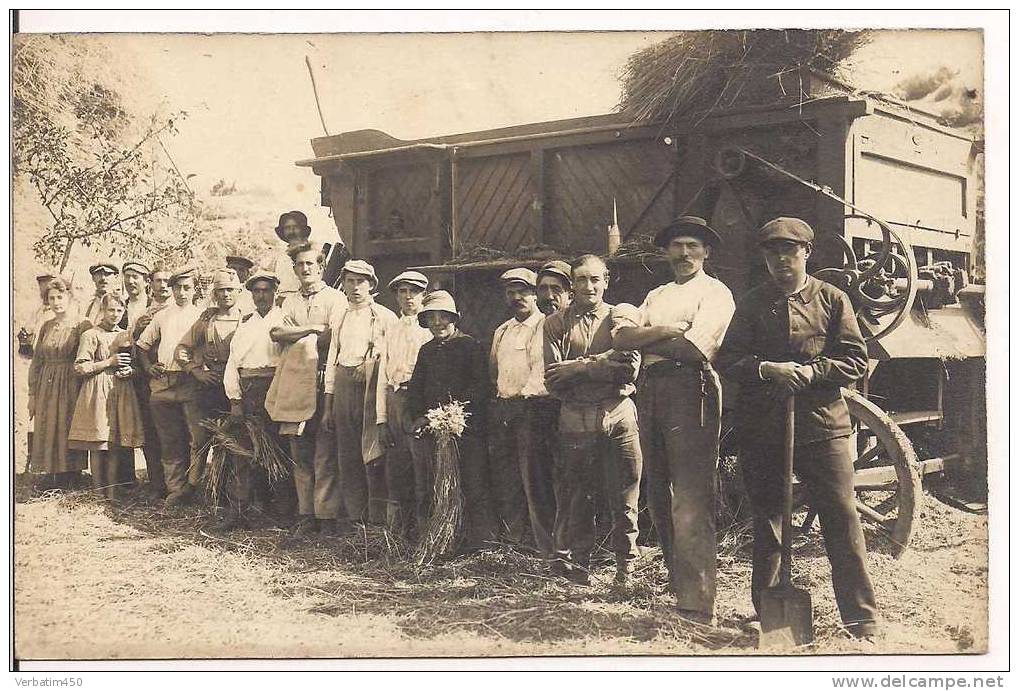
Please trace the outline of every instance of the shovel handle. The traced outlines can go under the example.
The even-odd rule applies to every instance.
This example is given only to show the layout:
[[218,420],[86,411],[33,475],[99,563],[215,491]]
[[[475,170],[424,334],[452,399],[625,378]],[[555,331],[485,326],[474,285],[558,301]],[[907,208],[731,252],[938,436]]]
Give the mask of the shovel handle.
[[793,499],[792,494],[792,480],[794,463],[795,433],[795,396],[790,394],[785,402],[785,440],[783,459],[784,463],[783,474],[783,509],[781,535],[780,581],[783,586],[791,586],[792,522]]

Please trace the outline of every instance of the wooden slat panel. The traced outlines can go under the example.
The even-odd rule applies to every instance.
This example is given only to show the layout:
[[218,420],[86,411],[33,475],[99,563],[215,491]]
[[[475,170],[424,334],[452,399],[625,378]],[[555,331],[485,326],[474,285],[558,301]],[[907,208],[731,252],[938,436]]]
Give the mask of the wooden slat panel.
[[411,238],[428,238],[438,231],[438,205],[434,182],[435,170],[431,165],[414,165],[383,168],[368,173],[368,197],[367,224],[364,229],[365,239],[371,241]]
[[533,217],[530,210],[534,195],[530,157],[527,153],[458,161],[456,199],[458,224],[457,233],[461,243],[508,250],[523,244],[533,243],[536,236]]

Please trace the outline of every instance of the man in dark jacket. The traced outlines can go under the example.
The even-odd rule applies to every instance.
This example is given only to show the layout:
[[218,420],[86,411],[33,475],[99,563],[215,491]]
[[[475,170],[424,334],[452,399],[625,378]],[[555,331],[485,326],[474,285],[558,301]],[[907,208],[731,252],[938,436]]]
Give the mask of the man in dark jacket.
[[814,232],[807,223],[797,218],[777,218],[761,227],[758,239],[771,280],[746,295],[739,303],[715,363],[721,371],[741,385],[735,414],[741,467],[754,515],[752,599],[759,612],[761,590],[778,584],[779,574],[783,485],[784,399],[795,394],[795,471],[807,490],[808,500],[818,512],[829,557],[836,600],[846,629],[856,637],[869,638],[875,635],[877,607],[866,563],[866,547],[855,503],[850,417],[840,387],[851,385],[867,372],[867,349],[848,296],[838,288],[807,275],[805,263],[811,252]]

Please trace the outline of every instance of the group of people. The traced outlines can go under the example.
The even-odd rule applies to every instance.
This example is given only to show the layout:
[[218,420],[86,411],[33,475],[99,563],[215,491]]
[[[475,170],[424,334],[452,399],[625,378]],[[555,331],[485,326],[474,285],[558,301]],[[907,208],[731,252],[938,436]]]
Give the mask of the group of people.
[[[239,262],[214,274],[210,307],[194,305],[195,268],[150,270],[139,262],[93,265],[97,294],[81,320],[68,315],[68,284],[58,277],[43,277],[41,296],[51,314],[35,336],[30,378],[30,411],[35,421],[29,468],[59,481],[84,469],[87,451],[94,484],[109,498],[133,479],[133,448],[144,449],[150,491],[171,507],[194,501],[202,478],[209,419],[241,414],[257,418],[293,461],[292,482],[270,484],[256,466],[237,459],[220,528],[242,527],[254,512],[292,513],[294,532],[334,535],[377,522],[410,539],[424,530],[432,509],[435,449],[427,413],[453,400],[465,404],[469,421],[458,443],[465,519],[462,549],[479,549],[494,540],[529,543],[548,560],[550,573],[582,585],[590,583],[597,497],[603,497],[611,517],[617,586],[628,586],[637,556],[637,518],[641,479],[681,616],[703,624],[713,622],[717,551],[715,508],[721,408],[720,372],[739,386],[735,415],[741,466],[754,517],[752,600],[779,581],[786,398],[795,399],[795,467],[821,520],[838,607],[850,634],[873,637],[878,621],[862,529],[854,506],[849,414],[840,390],[865,374],[868,353],[847,295],[806,273],[814,232],[802,219],[778,218],[760,228],[757,239],[771,279],[735,303],[727,286],[704,271],[704,263],[722,239],[702,218],[681,216],[654,236],[674,270],[674,280],[651,291],[640,306],[605,303],[610,269],[596,254],[502,273],[502,297],[512,316],[495,330],[488,350],[461,329],[455,298],[417,271],[405,270],[389,282],[399,315],[374,300],[380,284],[372,264],[351,258],[341,266],[338,290],[322,281],[326,258],[300,211],[282,214],[276,232],[288,242],[287,259],[265,272]],[[105,290],[109,272],[124,276],[125,297]]]

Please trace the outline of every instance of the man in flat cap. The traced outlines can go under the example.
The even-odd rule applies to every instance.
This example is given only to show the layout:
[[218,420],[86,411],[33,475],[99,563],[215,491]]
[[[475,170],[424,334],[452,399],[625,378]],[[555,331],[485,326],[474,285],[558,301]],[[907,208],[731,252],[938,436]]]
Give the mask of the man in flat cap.
[[291,457],[294,461],[294,483],[297,496],[299,519],[293,528],[296,534],[318,532],[320,522],[327,524],[334,522],[340,505],[337,465],[332,433],[320,429],[323,417],[331,414],[324,401],[325,369],[334,327],[347,308],[347,299],[343,293],[325,284],[322,278],[326,257],[321,245],[305,241],[292,245],[288,251],[292,264],[287,270],[300,281],[300,289],[286,297],[280,307],[284,323],[270,328],[270,338],[282,347],[281,359],[266,398],[266,407],[272,420],[280,423],[280,433],[289,438]]
[[603,259],[595,255],[582,255],[572,265],[574,300],[570,307],[546,317],[543,330],[546,389],[561,402],[559,425],[559,476],[566,489],[567,499],[557,507],[556,525],[567,525],[562,544],[556,544],[557,558],[565,565],[567,558],[573,565],[567,576],[582,586],[590,583],[590,559],[595,547],[594,525],[596,488],[605,467],[612,484],[606,489],[613,518],[612,544],[616,559],[616,584],[628,585],[636,558],[638,497],[642,463],[636,412],[631,396],[640,361],[639,352],[614,350],[612,346],[611,325],[612,306],[603,300],[610,273]]
[[[223,386],[233,416],[242,414],[260,419],[264,429],[285,449],[283,441],[278,434],[278,425],[270,419],[265,408],[266,395],[279,363],[281,347],[269,337],[272,327],[282,324],[282,313],[275,305],[275,295],[278,278],[271,272],[259,271],[248,277],[245,283],[256,309],[243,317],[230,342],[230,353],[223,374]],[[245,461],[235,461],[236,465],[231,499],[225,518],[218,527],[223,531],[246,523],[246,510],[261,503],[262,499],[275,494],[278,513],[286,515],[292,508],[292,483],[282,481],[281,486],[268,488],[268,479],[260,469]]]
[[192,404],[195,391],[195,381],[183,368],[183,363],[178,356],[181,352],[181,342],[200,315],[200,310],[192,304],[198,272],[196,267],[188,266],[170,275],[167,281],[173,295],[173,303],[155,313],[136,341],[140,363],[150,380],[150,407],[159,437],[164,478],[168,495],[166,499],[167,506],[177,506],[189,502],[195,489],[188,481],[188,471],[192,456],[197,454],[197,430],[199,422]]
[[566,262],[561,260],[549,260],[537,271],[537,305],[544,315],[549,315],[559,310],[568,307],[571,301],[571,290],[572,286],[570,265]]
[[[334,327],[326,363],[324,388],[326,417],[323,421],[323,428],[336,434],[336,457],[342,503],[347,519],[356,523],[384,523],[386,519],[386,505],[384,471],[379,459],[386,453],[379,439],[376,419],[378,362],[386,330],[398,320],[394,313],[374,300],[373,293],[378,284],[374,267],[365,260],[351,259],[344,264],[340,276],[342,289],[347,299],[347,309],[341,314]],[[320,524],[320,532],[328,532],[333,526]],[[350,529],[347,524],[335,528]]]
[[731,292],[723,283],[704,272],[704,263],[721,238],[702,218],[687,216],[678,218],[658,232],[654,241],[667,255],[675,280],[652,290],[637,310],[617,310],[613,343],[617,349],[640,349],[643,364],[636,395],[649,506],[669,573],[670,588],[676,596],[681,615],[704,624],[713,621],[717,547],[715,525],[715,494],[721,409],[720,382],[711,365],[721,343],[735,308]]
[[[248,279],[254,267],[254,262],[245,257],[234,255],[226,255],[225,260],[226,266],[237,274],[239,280],[242,285],[246,285]],[[252,294],[246,290],[241,290],[237,299],[237,304],[243,315],[251,314],[255,309]]]
[[550,457],[538,455],[541,450],[531,428],[530,399],[545,395],[542,331],[544,316],[537,307],[536,274],[527,268],[514,268],[503,273],[500,280],[506,302],[512,316],[495,330],[490,351],[489,369],[496,391],[489,422],[490,470],[492,492],[505,538],[512,542],[522,542],[530,525],[537,547],[546,558],[553,557],[552,534],[555,507],[551,478]]
[[121,269],[123,286],[126,297],[125,301],[126,305],[124,328],[132,332],[139,319],[144,315],[148,307],[149,299],[146,291],[151,271],[146,265],[138,261],[132,260],[124,263]]
[[770,280],[742,297],[717,359],[722,372],[741,384],[735,419],[741,469],[754,516],[752,599],[759,613],[761,591],[779,583],[784,475],[783,460],[786,400],[792,395],[795,413],[794,466],[813,508],[817,509],[831,566],[835,597],[844,625],[851,635],[870,639],[877,631],[877,607],[866,561],[866,546],[855,504],[853,460],[849,443],[852,426],[841,388],[852,385],[867,372],[867,350],[849,297],[839,289],[807,274],[806,263],[811,253],[814,231],[802,219],[781,217],[764,224],[757,233]]
[[307,217],[303,212],[295,210],[282,213],[274,230],[276,234],[285,245],[277,254],[274,260],[272,270],[281,281],[277,291],[277,304],[281,305],[284,300],[291,295],[298,292],[301,284],[294,272],[294,268],[289,252],[290,247],[297,243],[307,242],[310,237],[312,230],[309,225]]
[[[236,273],[229,269],[219,269],[213,273],[211,288],[212,306],[204,310],[181,340],[179,358],[182,363],[182,369],[195,379],[194,416],[200,420],[209,421],[226,414],[229,409],[229,402],[224,391],[223,378],[233,336],[240,324],[243,315],[237,304],[237,298],[242,288]],[[205,458],[198,457],[192,467],[188,481],[193,485],[199,485],[205,468]],[[197,436],[196,447],[201,448],[207,442],[210,432],[200,424],[193,434]]]
[[427,464],[429,460],[423,441],[413,434],[413,419],[408,411],[407,386],[415,369],[419,348],[433,337],[431,332],[419,323],[418,317],[429,282],[425,275],[416,271],[404,271],[389,282],[388,287],[395,294],[400,313],[398,320],[387,329],[380,347],[376,396],[376,419],[379,426],[379,437],[386,450],[386,457],[383,465],[388,499],[387,522],[389,529],[407,540],[423,530],[432,490]]
[[107,262],[100,262],[90,266],[89,271],[95,286],[95,292],[93,298],[86,307],[83,318],[93,323],[98,323],[102,298],[107,294],[115,291],[114,277],[120,274],[120,270],[115,263]]

